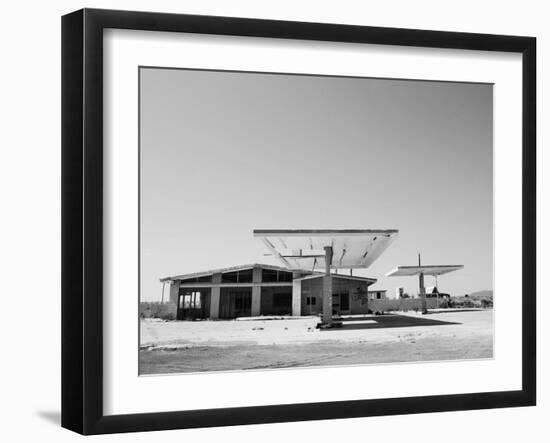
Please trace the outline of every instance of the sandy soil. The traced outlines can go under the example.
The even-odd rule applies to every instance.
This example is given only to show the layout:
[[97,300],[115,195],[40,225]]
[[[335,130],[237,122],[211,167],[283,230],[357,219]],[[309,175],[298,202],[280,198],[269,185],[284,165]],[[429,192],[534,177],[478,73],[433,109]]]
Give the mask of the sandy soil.
[[415,361],[491,358],[493,351],[493,325],[492,310],[465,310],[431,313],[425,316],[412,313],[378,316],[364,316],[344,319],[342,329],[321,330],[314,328],[319,320],[316,316],[277,320],[170,322],[143,320],[141,326],[140,373],[144,374],[274,368],[308,366],[324,366]]

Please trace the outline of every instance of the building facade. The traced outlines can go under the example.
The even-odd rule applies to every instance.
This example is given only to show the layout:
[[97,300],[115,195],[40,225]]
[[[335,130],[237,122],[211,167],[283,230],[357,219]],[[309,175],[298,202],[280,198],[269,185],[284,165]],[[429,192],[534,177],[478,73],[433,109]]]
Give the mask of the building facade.
[[[250,264],[241,266],[162,278],[161,282],[170,286],[170,303],[176,308],[176,318],[180,320],[189,319],[231,319],[239,317],[282,315],[317,315],[322,313],[322,299],[323,273],[300,270],[290,270],[286,268],[261,264]],[[332,310],[334,315],[357,314],[368,314],[368,287],[376,282],[376,279],[336,274],[332,274]]]

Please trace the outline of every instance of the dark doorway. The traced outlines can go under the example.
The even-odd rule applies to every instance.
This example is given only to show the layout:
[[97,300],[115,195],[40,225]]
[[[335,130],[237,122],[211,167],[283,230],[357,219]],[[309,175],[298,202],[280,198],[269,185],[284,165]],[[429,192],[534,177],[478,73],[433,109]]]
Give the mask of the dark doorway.
[[219,317],[227,319],[241,317],[247,317],[251,316],[251,305],[252,299],[251,288],[222,288],[220,296],[220,308]]
[[340,295],[338,294],[333,294],[332,297],[332,314],[335,315],[339,315],[340,313]]
[[273,294],[273,298],[272,305],[273,313],[277,315],[288,315],[292,313],[292,292],[280,292]]
[[332,310],[334,315],[339,315],[343,313],[347,313],[350,309],[349,302],[349,293],[346,291],[342,291],[338,293],[333,293],[332,298]]
[[292,311],[292,286],[287,287],[263,287],[261,290],[261,315],[291,315]]

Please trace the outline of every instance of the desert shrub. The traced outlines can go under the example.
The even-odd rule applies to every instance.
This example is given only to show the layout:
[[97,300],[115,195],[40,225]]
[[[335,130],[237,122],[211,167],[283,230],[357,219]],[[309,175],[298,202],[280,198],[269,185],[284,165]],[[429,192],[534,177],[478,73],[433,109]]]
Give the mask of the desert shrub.
[[176,311],[174,303],[148,302],[141,302],[139,306],[139,312],[140,318],[156,318],[164,320],[176,320]]

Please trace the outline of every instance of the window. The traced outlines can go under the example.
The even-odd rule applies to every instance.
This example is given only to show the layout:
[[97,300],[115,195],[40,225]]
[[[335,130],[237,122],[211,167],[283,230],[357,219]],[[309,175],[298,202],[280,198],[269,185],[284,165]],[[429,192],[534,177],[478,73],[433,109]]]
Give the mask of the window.
[[277,282],[278,276],[278,271],[269,269],[262,269],[262,282],[266,282],[270,283],[271,282]]
[[237,283],[238,281],[238,272],[228,272],[222,274],[222,282],[225,283]]
[[238,282],[241,283],[252,283],[253,279],[253,269],[246,269],[248,270],[243,270],[238,272]]
[[179,309],[201,309],[201,293],[197,291],[192,291],[194,292],[189,292],[185,293],[179,297]]
[[306,297],[306,305],[316,305],[316,297]]
[[200,283],[211,282],[212,278],[212,275],[205,275],[207,276],[203,276],[191,278],[180,280],[180,283],[185,284]]
[[292,272],[281,271],[269,269],[262,269],[262,282],[268,283],[281,282],[292,282]]
[[292,272],[278,271],[278,281],[281,282],[292,282]]
[[222,283],[252,283],[253,273],[253,269],[248,269],[246,270],[223,273],[222,276]]

